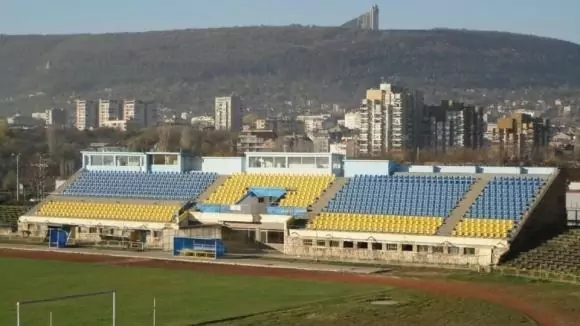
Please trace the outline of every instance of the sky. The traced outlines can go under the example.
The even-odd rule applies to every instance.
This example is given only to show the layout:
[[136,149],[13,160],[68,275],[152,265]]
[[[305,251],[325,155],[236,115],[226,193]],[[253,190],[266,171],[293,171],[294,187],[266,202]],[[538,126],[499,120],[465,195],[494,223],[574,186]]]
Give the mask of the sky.
[[125,32],[194,28],[206,28],[257,25],[284,25],[295,24],[329,26],[337,26],[370,9],[373,4],[378,4],[380,9],[380,29],[393,29],[463,28],[467,29],[504,31],[550,37],[580,43],[580,0],[373,0],[85,0],[0,0],[0,34],[60,34],[83,33]]

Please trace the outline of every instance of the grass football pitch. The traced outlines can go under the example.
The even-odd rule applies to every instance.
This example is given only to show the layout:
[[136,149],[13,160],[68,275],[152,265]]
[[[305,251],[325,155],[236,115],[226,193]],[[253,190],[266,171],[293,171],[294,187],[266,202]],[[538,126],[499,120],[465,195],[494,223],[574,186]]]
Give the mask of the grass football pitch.
[[[155,296],[157,305],[156,314],[157,326],[186,325],[393,325],[446,325],[450,326],[461,325],[535,325],[532,321],[518,313],[499,306],[478,301],[425,295],[417,292],[373,285],[305,281],[263,277],[220,275],[191,271],[75,263],[7,258],[0,258],[0,325],[15,325],[15,303],[20,300],[27,300],[112,289],[117,290],[117,326],[152,325],[152,303]],[[48,325],[49,315],[52,311],[53,326],[83,325],[90,326],[111,325],[111,295],[27,306],[22,307],[21,326]],[[370,305],[372,299],[379,299],[395,305]]]

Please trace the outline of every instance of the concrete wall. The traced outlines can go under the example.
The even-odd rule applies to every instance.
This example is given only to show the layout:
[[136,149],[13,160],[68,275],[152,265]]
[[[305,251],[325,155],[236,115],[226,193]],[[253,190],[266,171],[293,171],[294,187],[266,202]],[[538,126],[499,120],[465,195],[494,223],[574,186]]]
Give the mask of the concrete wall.
[[445,173],[449,173],[468,174],[473,174],[477,173],[477,167],[475,166],[437,166],[436,168],[436,172]]
[[344,177],[352,177],[355,175],[359,175],[363,174],[370,175],[387,175],[391,174],[393,163],[387,160],[350,160],[348,159],[344,161]]
[[362,240],[294,237],[289,236],[285,244],[284,253],[291,256],[320,260],[334,260],[355,262],[360,261],[376,261],[388,264],[410,264],[444,266],[475,268],[486,268],[497,264],[500,256],[506,251],[506,247],[486,246],[473,246],[469,245],[457,246],[446,243],[441,243],[433,245],[426,245],[415,243],[401,243],[392,241],[386,242],[373,239]]
[[231,175],[231,174],[244,172],[244,163],[245,159],[242,157],[202,157],[202,161],[201,166],[203,172],[213,172],[217,173],[221,175]]
[[[413,173],[436,173],[435,166],[425,165],[410,165],[412,166],[408,166],[408,171],[406,172]],[[398,171],[401,172],[403,171]]]
[[505,259],[509,258],[513,255],[520,251],[526,251],[537,246],[546,240],[560,233],[567,226],[566,197],[566,181],[563,173],[557,173],[554,178],[551,184],[546,185],[547,189],[543,196],[539,200],[531,213],[526,219],[516,236],[512,241],[510,252],[506,255]]
[[321,260],[360,261],[374,260],[386,263],[452,266],[474,268],[488,267],[498,264],[500,257],[510,248],[506,240],[474,238],[429,236],[402,234],[396,234],[353,232],[337,232],[290,229],[285,241],[284,253],[291,256]]

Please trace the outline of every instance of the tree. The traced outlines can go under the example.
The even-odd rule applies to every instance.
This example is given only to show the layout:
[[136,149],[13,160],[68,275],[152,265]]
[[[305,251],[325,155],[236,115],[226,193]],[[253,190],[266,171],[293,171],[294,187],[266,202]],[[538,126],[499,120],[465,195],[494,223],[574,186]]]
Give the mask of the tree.
[[192,149],[193,142],[192,137],[192,128],[188,126],[183,126],[181,129],[180,148],[185,150],[189,150]]

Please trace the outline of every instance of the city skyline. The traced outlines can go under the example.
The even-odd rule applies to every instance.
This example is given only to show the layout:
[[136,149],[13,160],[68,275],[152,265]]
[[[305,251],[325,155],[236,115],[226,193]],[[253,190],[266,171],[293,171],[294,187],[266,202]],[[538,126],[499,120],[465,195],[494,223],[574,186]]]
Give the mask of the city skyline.
[[[152,0],[127,0],[121,3],[105,0],[95,3],[81,3],[65,0],[43,3],[30,0],[5,2],[0,18],[0,34],[53,34],[131,32],[193,28],[206,28],[260,25],[287,25],[294,24],[328,26],[337,26],[368,10],[376,3],[380,8],[381,29],[406,29],[461,28],[476,30],[494,30],[556,38],[580,44],[580,20],[576,17],[580,9],[580,2],[569,0],[559,0],[557,6],[540,0],[517,0],[506,2],[496,0],[474,3],[457,0],[444,0],[436,2],[421,0],[398,2],[382,0],[368,1],[325,0],[315,1],[298,0],[290,3],[276,0],[253,0],[250,7],[246,2],[230,0],[199,1],[193,2],[181,0],[172,1],[171,6]],[[109,23],[103,24],[101,20],[86,19],[88,12],[100,17],[106,16]],[[284,12],[282,16],[271,13]]]

